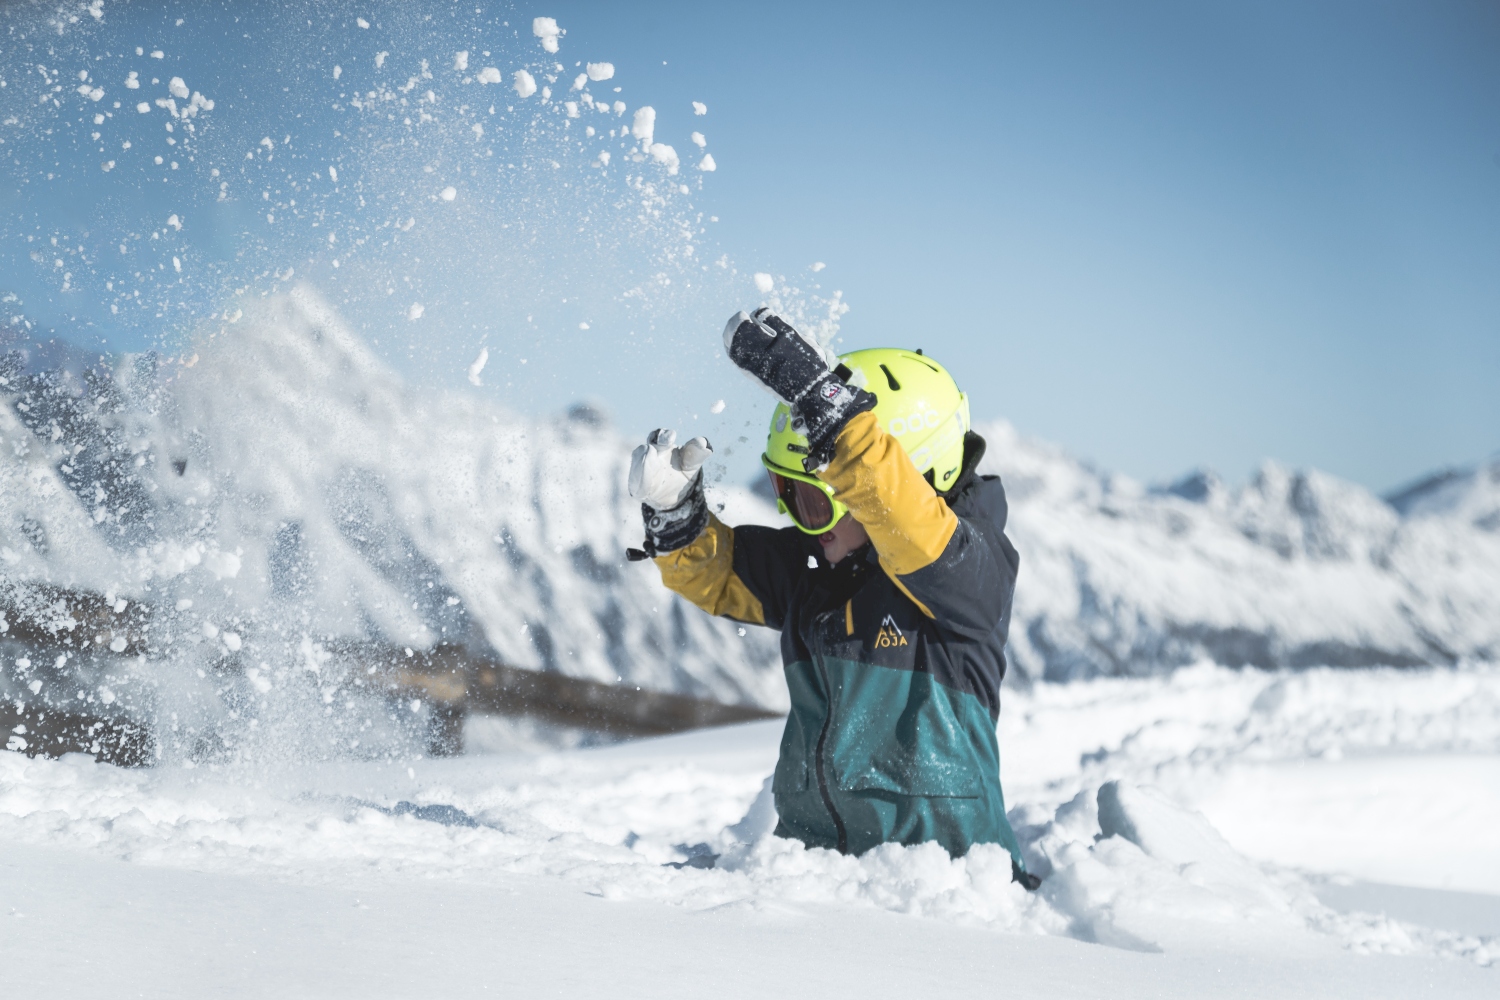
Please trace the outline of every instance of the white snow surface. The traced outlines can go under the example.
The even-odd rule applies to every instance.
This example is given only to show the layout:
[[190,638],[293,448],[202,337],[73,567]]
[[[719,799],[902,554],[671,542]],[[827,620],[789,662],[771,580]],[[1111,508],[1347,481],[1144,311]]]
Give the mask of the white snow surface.
[[[437,993],[450,986],[577,995],[703,995],[705,966],[718,971],[714,995],[837,995],[877,973],[889,990],[940,980],[957,992],[1004,981],[1007,995],[1109,996],[1493,996],[1500,937],[1460,927],[1448,930],[1318,900],[1329,877],[1373,877],[1356,853],[1319,873],[1242,854],[1236,839],[1303,828],[1307,817],[1266,798],[1243,801],[1239,819],[1213,807],[1215,790],[1240,767],[1323,765],[1322,789],[1348,796],[1342,764],[1396,769],[1417,760],[1500,761],[1500,670],[1487,667],[1266,672],[1201,665],[1161,679],[1099,679],[1011,693],[1001,719],[1002,773],[1030,868],[1047,877],[1035,895],[1011,882],[1008,855],[986,845],[955,861],[934,845],[881,847],[857,859],[775,838],[766,780],[776,755],[779,722],[760,723],[596,750],[279,767],[174,767],[129,772],[76,757],[53,761],[0,753],[0,889],[11,911],[0,954],[6,973],[71,996],[89,982],[148,987],[152,995],[262,995],[292,968],[339,968],[339,981],[312,972],[318,995],[352,995],[374,982]],[[1492,827],[1465,821],[1500,806],[1500,785],[1436,784],[1386,830],[1370,831],[1356,807],[1341,817],[1350,841],[1375,832],[1397,860],[1423,854],[1428,830],[1447,822],[1468,853],[1432,858],[1479,916],[1498,912],[1500,868]],[[60,961],[55,937],[65,928],[107,966]],[[608,950],[581,964],[567,958],[582,932]],[[1364,805],[1392,799],[1391,791],[1363,784]],[[716,853],[712,869],[668,866]],[[166,961],[212,932],[187,961]]]

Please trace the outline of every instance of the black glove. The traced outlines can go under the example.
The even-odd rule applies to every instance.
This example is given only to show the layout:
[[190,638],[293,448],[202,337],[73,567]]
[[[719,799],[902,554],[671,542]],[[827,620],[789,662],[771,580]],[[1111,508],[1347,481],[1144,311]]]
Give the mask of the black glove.
[[791,408],[795,428],[808,439],[809,453],[803,464],[808,472],[824,466],[832,458],[837,435],[852,417],[875,407],[875,395],[847,385],[830,369],[820,349],[764,306],[751,315],[740,312],[731,318],[724,331],[724,345],[731,361]]

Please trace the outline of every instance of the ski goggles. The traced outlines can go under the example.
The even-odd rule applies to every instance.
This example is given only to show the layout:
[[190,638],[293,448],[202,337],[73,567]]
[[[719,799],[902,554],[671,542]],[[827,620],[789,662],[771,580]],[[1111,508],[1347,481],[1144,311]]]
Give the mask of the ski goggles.
[[832,488],[813,477],[789,472],[774,466],[764,459],[777,500],[778,511],[791,517],[797,528],[808,534],[819,535],[829,531],[847,512],[847,507],[834,498]]

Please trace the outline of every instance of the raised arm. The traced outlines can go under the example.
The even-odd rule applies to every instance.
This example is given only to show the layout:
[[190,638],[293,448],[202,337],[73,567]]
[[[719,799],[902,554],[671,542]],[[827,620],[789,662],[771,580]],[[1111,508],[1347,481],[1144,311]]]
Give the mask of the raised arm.
[[884,571],[927,615],[960,632],[980,637],[992,631],[1009,612],[1019,562],[1004,532],[1004,500],[998,483],[980,484],[999,496],[1000,509],[971,518],[959,517],[919,472],[899,443],[879,426],[874,414],[866,412],[850,418],[837,437],[832,459],[818,474],[868,533]]

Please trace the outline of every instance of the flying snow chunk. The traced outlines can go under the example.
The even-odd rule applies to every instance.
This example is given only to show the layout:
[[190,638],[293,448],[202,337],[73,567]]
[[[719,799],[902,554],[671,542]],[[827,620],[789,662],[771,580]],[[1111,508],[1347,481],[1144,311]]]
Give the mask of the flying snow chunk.
[[660,143],[653,143],[648,149],[654,161],[667,167],[669,175],[676,175],[680,167],[680,161],[678,155],[672,146]]
[[550,53],[557,53],[559,49],[559,38],[566,33],[564,29],[559,28],[555,19],[550,17],[536,17],[533,21],[533,34],[540,39],[544,50]]
[[710,410],[711,413],[716,415],[724,411],[726,405],[724,399],[720,399],[711,405]]
[[706,147],[706,137],[700,132],[691,132],[690,140],[701,149],[702,148]]
[[147,102],[139,102],[136,107],[137,113],[146,114],[150,113],[150,104]]
[[529,97],[536,93],[537,87],[535,80],[529,72],[523,69],[515,72],[513,86],[516,93],[523,98]]
[[370,23],[362,17],[356,17],[356,23],[360,29],[367,29],[370,27]]
[[167,220],[167,225],[172,227],[177,231],[181,230],[182,226],[180,218],[176,213],[171,214]]
[[332,182],[337,183],[338,179],[338,174],[335,166],[330,165],[329,170],[329,175]]
[[154,59],[164,59],[164,51],[157,49],[159,50],[154,50],[150,53],[150,57]]
[[384,62],[389,55],[389,51],[379,51],[375,57],[375,64],[377,68],[383,67]]
[[618,116],[623,115],[627,108],[625,102],[616,100],[611,107],[611,110]]
[[467,70],[469,53],[466,49],[455,53],[454,60],[454,69],[461,72]]
[[649,149],[653,141],[656,112],[652,106],[643,106],[635,112],[631,129],[632,135],[641,142],[643,148]]
[[407,310],[406,315],[409,320],[416,320],[422,317],[425,311],[425,307],[420,303],[414,301]]
[[99,87],[91,87],[86,83],[80,85],[77,89],[78,93],[96,102],[104,97],[104,90]]
[[754,282],[758,291],[764,294],[770,293],[774,287],[774,279],[769,273],[758,272],[754,274]]
[[589,79],[596,82],[612,79],[615,73],[615,68],[612,63],[603,62],[599,63],[587,63],[586,68],[586,73]]
[[501,83],[503,78],[501,72],[496,67],[484,67],[475,77],[476,81],[484,85]]
[[825,268],[826,264],[820,261],[812,264],[810,268],[814,273],[819,272]]
[[170,93],[174,96],[180,99],[188,99],[190,95],[190,91],[181,77],[173,77],[169,82],[168,88]]
[[447,186],[439,193],[439,197],[446,202],[453,202],[456,198],[457,192],[455,187],[451,186]]
[[181,273],[182,269],[180,258],[174,255],[172,259],[174,269],[177,273]]
[[716,163],[712,155],[706,153],[695,169],[697,169],[703,172],[714,172],[716,169]]
[[468,367],[467,374],[468,381],[473,385],[478,386],[482,384],[480,375],[488,361],[489,353],[486,347],[482,347],[478,355],[471,365]]
[[607,151],[602,151],[598,154],[597,161],[601,167],[606,167],[609,163],[612,155]]
[[334,80],[338,80],[341,76],[342,72],[342,67],[336,64],[333,68],[332,75]]
[[707,109],[706,104],[702,102],[694,101],[692,105],[695,115],[701,116],[707,114]]
[[137,71],[130,71],[128,76],[123,85],[128,89],[139,89],[140,85]]
[[586,85],[588,81],[586,74],[579,74],[575,79],[570,90],[578,91],[582,90]]

